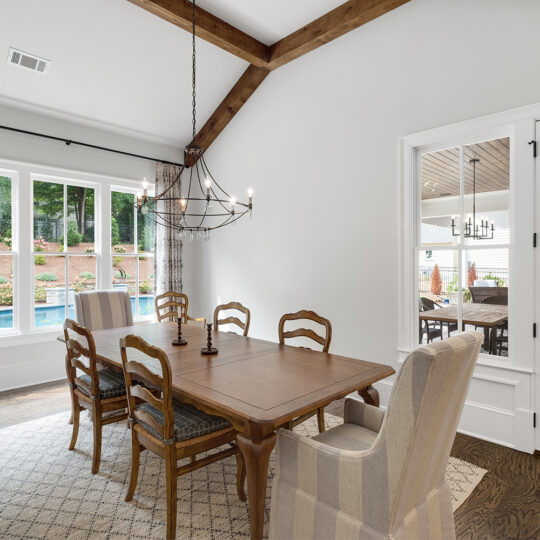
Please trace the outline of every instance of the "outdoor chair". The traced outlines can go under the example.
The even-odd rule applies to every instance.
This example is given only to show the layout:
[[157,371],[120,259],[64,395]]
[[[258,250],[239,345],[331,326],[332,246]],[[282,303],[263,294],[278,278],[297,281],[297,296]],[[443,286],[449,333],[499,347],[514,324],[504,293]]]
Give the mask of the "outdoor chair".
[[[491,340],[491,351],[497,351],[498,356],[502,356],[503,345],[506,345],[505,349],[508,350],[508,321],[507,321],[497,326],[493,331],[490,338]],[[489,296],[482,300],[482,304],[501,305],[508,305],[508,296]]]
[[[427,311],[438,308],[443,308],[444,306],[426,297],[420,297],[420,302],[422,306],[422,311]],[[443,322],[440,329],[446,325],[448,337],[450,337],[452,331],[457,331],[458,328],[457,323]],[[443,337],[441,332],[441,338]]]

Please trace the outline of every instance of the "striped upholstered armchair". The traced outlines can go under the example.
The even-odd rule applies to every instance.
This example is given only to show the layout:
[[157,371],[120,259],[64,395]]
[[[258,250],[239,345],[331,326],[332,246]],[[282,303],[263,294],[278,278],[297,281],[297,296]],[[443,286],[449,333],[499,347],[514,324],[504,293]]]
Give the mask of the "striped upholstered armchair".
[[277,464],[272,493],[270,525],[270,538],[274,540],[318,538],[333,539],[407,540],[412,539],[447,540],[455,538],[455,533],[449,486],[444,475],[467,390],[483,338],[482,333],[466,332],[420,348],[408,356],[397,378],[386,414],[371,406],[355,400],[346,400],[344,424],[310,439],[284,429],[279,432],[277,442]]
[[100,291],[92,291],[75,294],[75,304],[77,321],[79,325],[93,331],[133,325],[133,318],[129,293],[127,291],[111,290],[104,290]]

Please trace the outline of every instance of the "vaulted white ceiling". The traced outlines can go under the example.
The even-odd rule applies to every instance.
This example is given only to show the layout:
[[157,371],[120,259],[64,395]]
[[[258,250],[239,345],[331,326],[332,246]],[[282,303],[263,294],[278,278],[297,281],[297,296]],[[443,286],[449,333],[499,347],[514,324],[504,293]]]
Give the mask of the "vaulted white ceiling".
[[[2,28],[0,35],[0,100],[24,108],[35,108],[54,116],[63,116],[82,123],[99,124],[114,130],[128,131],[135,136],[156,138],[180,146],[189,141],[191,130],[191,39],[188,33],[124,0],[33,0],[15,1],[1,0],[0,5]],[[337,6],[340,0],[217,0],[200,0],[199,5],[264,42],[270,44]],[[200,127],[231,88],[247,66],[246,62],[202,40],[198,41],[198,123]],[[46,76],[6,63],[10,47],[51,60],[51,64]]]

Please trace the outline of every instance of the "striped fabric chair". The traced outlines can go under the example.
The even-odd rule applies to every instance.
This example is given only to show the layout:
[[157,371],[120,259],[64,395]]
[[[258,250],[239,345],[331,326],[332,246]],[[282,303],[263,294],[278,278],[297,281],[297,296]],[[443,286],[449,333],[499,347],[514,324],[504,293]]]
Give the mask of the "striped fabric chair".
[[78,324],[92,331],[128,326],[133,325],[133,318],[130,297],[128,291],[108,290],[101,291],[92,291],[75,294],[75,300],[76,316]]
[[277,440],[277,464],[272,493],[270,524],[270,540],[301,538],[393,540],[423,539],[430,540],[447,540],[456,538],[449,487],[444,475],[464,401],[483,338],[481,333],[470,331],[420,348],[410,354],[397,377],[386,413],[356,400],[347,400],[345,406],[345,423],[310,439],[286,430],[280,430]]

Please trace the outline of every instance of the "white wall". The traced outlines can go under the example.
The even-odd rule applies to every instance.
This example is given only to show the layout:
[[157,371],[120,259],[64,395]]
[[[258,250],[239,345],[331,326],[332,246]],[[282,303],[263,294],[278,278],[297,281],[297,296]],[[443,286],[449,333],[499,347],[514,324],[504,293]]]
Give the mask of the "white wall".
[[[332,352],[398,366],[398,333],[399,139],[404,135],[535,102],[540,94],[540,71],[530,63],[530,51],[537,49],[540,2],[529,0],[510,2],[502,0],[415,0],[270,74],[207,153],[207,162],[238,198],[248,185],[255,189],[253,218],[214,235],[210,242],[200,246],[199,311],[209,313],[218,301],[240,300],[252,309],[251,336],[276,340],[279,315],[302,308],[313,309],[333,322]],[[501,442],[512,445],[513,433]],[[383,398],[388,396],[388,387],[381,387]]]
[[[152,178],[156,169],[153,162],[75,146],[68,146],[63,143],[0,130],[0,160],[11,160],[127,179],[139,180],[145,177]],[[71,122],[0,103],[0,124],[112,148],[174,161],[182,161],[182,151],[154,141],[139,139],[108,130],[101,130],[75,121]],[[55,336],[50,333],[39,336],[15,337],[0,337],[0,390],[40,383],[65,377],[64,359],[65,347],[56,341]],[[185,253],[184,275],[185,291],[193,291],[191,246],[186,246]]]

